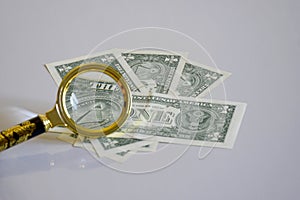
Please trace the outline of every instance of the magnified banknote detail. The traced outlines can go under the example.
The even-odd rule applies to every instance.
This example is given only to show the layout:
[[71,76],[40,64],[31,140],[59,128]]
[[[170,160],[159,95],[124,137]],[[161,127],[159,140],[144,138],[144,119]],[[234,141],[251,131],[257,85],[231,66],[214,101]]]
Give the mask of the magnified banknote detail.
[[74,120],[76,124],[91,129],[99,129],[99,127],[106,127],[114,123],[121,114],[123,103],[124,102],[122,94],[119,88],[116,83],[110,82],[101,82],[83,79],[76,79],[76,81],[71,83],[70,88],[66,95],[66,105],[68,112]]

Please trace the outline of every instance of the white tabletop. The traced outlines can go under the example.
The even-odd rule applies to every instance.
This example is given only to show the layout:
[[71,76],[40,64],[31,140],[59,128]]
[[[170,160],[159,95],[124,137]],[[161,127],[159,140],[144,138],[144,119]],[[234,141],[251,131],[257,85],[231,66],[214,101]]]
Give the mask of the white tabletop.
[[[0,1],[0,51],[1,55],[0,64],[2,71],[0,75],[0,110],[1,118],[0,129],[5,129],[29,116],[23,110],[28,110],[37,113],[44,113],[54,105],[57,87],[42,64],[87,54],[98,44],[113,35],[125,30],[139,27],[152,26],[173,29],[188,35],[205,47],[219,68],[231,72],[232,76],[225,81],[226,95],[227,100],[246,102],[248,106],[233,150],[215,148],[211,150],[198,147],[190,147],[177,159],[173,159],[177,155],[154,153],[144,163],[141,155],[134,156],[126,163],[118,166],[117,170],[94,159],[87,151],[73,147],[56,139],[56,133],[47,133],[1,153],[0,158],[0,200],[38,199],[175,199],[297,199],[300,184],[299,163],[299,143],[300,137],[298,127],[300,109],[299,81],[300,29],[299,24],[300,14],[300,3],[296,1],[131,1],[56,1]],[[168,159],[168,155],[173,156],[163,168],[150,173],[133,174],[134,171],[141,172],[154,163],[159,165]],[[108,45],[103,44],[100,49],[115,47],[126,48],[125,43],[120,47],[116,41]],[[198,63],[211,64],[211,60],[199,55]],[[169,149],[185,151],[182,145],[170,145]],[[178,50],[185,45],[180,42],[172,44]],[[216,98],[222,89],[216,88]],[[189,52],[193,58],[197,57],[195,52]]]

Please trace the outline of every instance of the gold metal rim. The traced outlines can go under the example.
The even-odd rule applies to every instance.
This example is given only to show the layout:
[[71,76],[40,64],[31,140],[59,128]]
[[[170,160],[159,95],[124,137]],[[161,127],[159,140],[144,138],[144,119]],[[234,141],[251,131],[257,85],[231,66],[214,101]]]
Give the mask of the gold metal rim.
[[[90,63],[88,64],[80,65],[71,70],[63,79],[59,87],[57,95],[57,102],[56,102],[59,114],[61,117],[61,119],[67,126],[70,129],[74,132],[80,135],[87,136],[93,138],[97,138],[102,136],[107,135],[115,131],[122,126],[128,117],[130,113],[131,107],[131,93],[128,85],[120,73],[110,66],[104,64],[94,63]],[[85,128],[81,126],[75,124],[75,123],[67,112],[66,103],[65,104],[66,92],[67,92],[71,82],[75,78],[80,74],[87,72],[91,72],[92,71],[97,72],[101,72],[111,77],[118,84],[121,89],[124,98],[124,102],[121,113],[118,119],[113,123],[109,126],[101,129],[95,130]]]

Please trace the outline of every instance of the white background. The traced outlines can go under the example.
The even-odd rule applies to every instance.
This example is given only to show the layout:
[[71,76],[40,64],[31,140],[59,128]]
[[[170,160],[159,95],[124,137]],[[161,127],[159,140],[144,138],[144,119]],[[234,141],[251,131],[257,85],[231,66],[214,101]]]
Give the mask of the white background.
[[[199,147],[191,147],[182,157],[169,167],[155,172],[136,175],[113,170],[92,159],[85,151],[74,149],[68,145],[55,139],[55,134],[46,134],[0,154],[0,200],[31,199],[171,199],[296,199],[299,193],[300,178],[299,171],[299,107],[300,97],[299,93],[300,17],[300,5],[299,1],[169,1],[32,1],[15,1],[1,0],[0,5],[0,95],[0,106],[3,114],[13,105],[42,114],[53,106],[56,94],[56,86],[42,64],[86,54],[100,42],[112,35],[131,28],[150,26],[156,26],[174,29],[188,34],[204,46],[210,53],[217,65],[222,69],[232,72],[232,76],[225,82],[227,98],[231,100],[246,102],[248,107],[233,150],[215,149],[204,159],[198,159]],[[1,130],[19,122],[18,113],[13,114],[8,112],[6,117],[1,115]]]

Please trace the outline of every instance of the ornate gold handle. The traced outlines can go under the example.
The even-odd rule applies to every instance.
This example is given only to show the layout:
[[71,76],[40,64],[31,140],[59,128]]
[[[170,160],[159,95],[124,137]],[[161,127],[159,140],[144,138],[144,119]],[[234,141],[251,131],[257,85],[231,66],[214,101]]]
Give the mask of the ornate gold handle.
[[50,128],[51,124],[49,120],[43,115],[38,115],[38,116],[22,123],[5,130],[0,133],[0,151],[2,151],[27,140],[47,131]]

